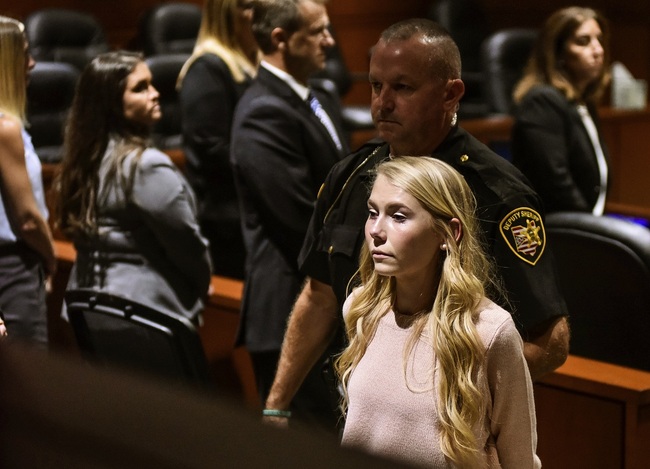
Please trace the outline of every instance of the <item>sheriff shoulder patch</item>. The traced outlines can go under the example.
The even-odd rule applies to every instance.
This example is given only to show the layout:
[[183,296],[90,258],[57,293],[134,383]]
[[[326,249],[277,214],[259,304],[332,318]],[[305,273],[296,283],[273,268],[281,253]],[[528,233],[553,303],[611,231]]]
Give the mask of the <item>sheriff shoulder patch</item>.
[[507,244],[516,256],[525,262],[534,266],[540,258],[545,248],[545,231],[542,219],[538,212],[528,207],[521,207],[512,211],[501,220],[500,225],[500,231]]

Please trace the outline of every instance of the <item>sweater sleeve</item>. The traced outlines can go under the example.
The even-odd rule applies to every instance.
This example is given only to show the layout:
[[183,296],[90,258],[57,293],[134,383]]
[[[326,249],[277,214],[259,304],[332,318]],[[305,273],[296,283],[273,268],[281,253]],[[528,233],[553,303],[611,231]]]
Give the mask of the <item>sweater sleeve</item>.
[[503,469],[541,469],[541,463],[536,454],[537,438],[536,419],[532,383],[523,353],[523,342],[514,325],[513,320],[509,319],[502,323],[496,331],[487,350],[487,376],[492,399],[492,412],[489,424],[492,437],[496,445],[499,461]]

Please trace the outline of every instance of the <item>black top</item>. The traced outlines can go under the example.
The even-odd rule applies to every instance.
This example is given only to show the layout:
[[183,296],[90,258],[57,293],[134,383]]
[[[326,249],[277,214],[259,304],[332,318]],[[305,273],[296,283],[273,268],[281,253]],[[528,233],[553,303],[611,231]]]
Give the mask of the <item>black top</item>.
[[[512,137],[513,162],[529,179],[545,205],[547,213],[559,211],[578,211],[591,212],[597,201],[601,187],[600,171],[594,147],[575,104],[567,100],[562,93],[552,86],[541,85],[535,87],[528,92],[516,109]],[[599,122],[594,108],[587,108],[596,126]],[[599,134],[600,145],[606,158],[606,148]]]
[[[282,344],[287,319],[304,279],[298,268],[298,257],[312,213],[318,189],[332,167],[347,154],[347,146],[338,151],[327,130],[305,101],[285,82],[262,66],[256,78],[239,101],[233,122],[231,159],[242,216],[242,230],[247,253],[246,272],[238,336],[239,343],[244,343],[250,352],[279,351]],[[336,96],[313,89],[341,136],[342,126]]]
[[235,186],[229,159],[232,121],[237,103],[252,80],[248,79],[241,83],[235,82],[229,69],[223,60],[214,54],[206,53],[193,62],[183,80],[180,95],[183,130],[183,148],[186,159],[186,175],[196,194],[199,204],[199,216],[202,220],[239,222],[239,211]]
[[[546,245],[541,201],[524,176],[513,166],[462,129],[455,127],[432,155],[451,165],[465,177],[477,200],[479,219],[491,255],[495,258],[509,296],[510,306],[504,305],[509,310],[514,309],[513,316],[520,332],[525,333],[548,319],[566,314],[566,307],[556,280],[554,261]],[[367,202],[373,168],[388,157],[388,145],[379,140],[367,144],[335,166],[329,174],[321,190],[300,257],[301,270],[307,275],[332,286],[341,305],[345,298],[349,280],[358,268],[360,248],[364,240],[363,230],[367,214]]]

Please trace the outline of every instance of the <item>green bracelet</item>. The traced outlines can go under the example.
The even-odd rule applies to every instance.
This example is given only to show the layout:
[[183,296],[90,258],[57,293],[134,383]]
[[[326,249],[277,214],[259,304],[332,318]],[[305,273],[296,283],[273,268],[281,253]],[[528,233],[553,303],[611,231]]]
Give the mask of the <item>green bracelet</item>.
[[262,415],[265,416],[279,417],[286,418],[290,418],[292,414],[291,411],[286,410],[268,409],[263,409],[262,411]]

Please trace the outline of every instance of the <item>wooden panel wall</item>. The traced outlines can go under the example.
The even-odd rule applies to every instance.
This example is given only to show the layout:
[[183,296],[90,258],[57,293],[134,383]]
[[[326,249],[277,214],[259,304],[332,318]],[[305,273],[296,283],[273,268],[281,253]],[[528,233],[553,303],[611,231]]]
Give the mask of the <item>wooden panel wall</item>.
[[[367,72],[369,47],[376,41],[380,31],[393,22],[409,17],[425,15],[432,1],[427,0],[330,0],[328,7],[332,23],[336,30],[346,63],[359,81],[345,101],[350,104],[367,104],[369,92],[365,80]],[[650,3],[645,0],[593,0],[588,4],[601,10],[610,20],[612,32],[612,52],[613,59],[622,61],[637,78],[650,79]],[[18,2],[5,1],[0,7],[0,13],[24,19],[29,13],[44,7],[72,8],[94,14],[105,27],[111,44],[116,47],[128,47],[133,45],[139,18],[148,8],[163,2],[159,0],[25,0]],[[517,26],[539,27],[547,16],[556,9],[573,4],[571,0],[549,0],[542,2],[535,0],[478,0],[486,13],[486,22],[491,30]],[[184,0],[189,3],[202,4],[202,0]]]
[[[369,50],[383,29],[395,21],[415,16],[424,16],[429,4],[429,0],[330,0],[328,10],[339,40],[346,63],[357,79],[346,101],[351,103],[366,104],[369,98],[369,88],[366,82]],[[136,37],[138,22],[142,14],[151,7],[164,2],[159,0],[26,0],[0,6],[0,13],[22,19],[26,18],[28,14],[41,8],[72,8],[95,15],[105,28],[109,41],[113,47],[132,48],[136,46]],[[202,5],[202,0],[184,0],[185,2]]]

